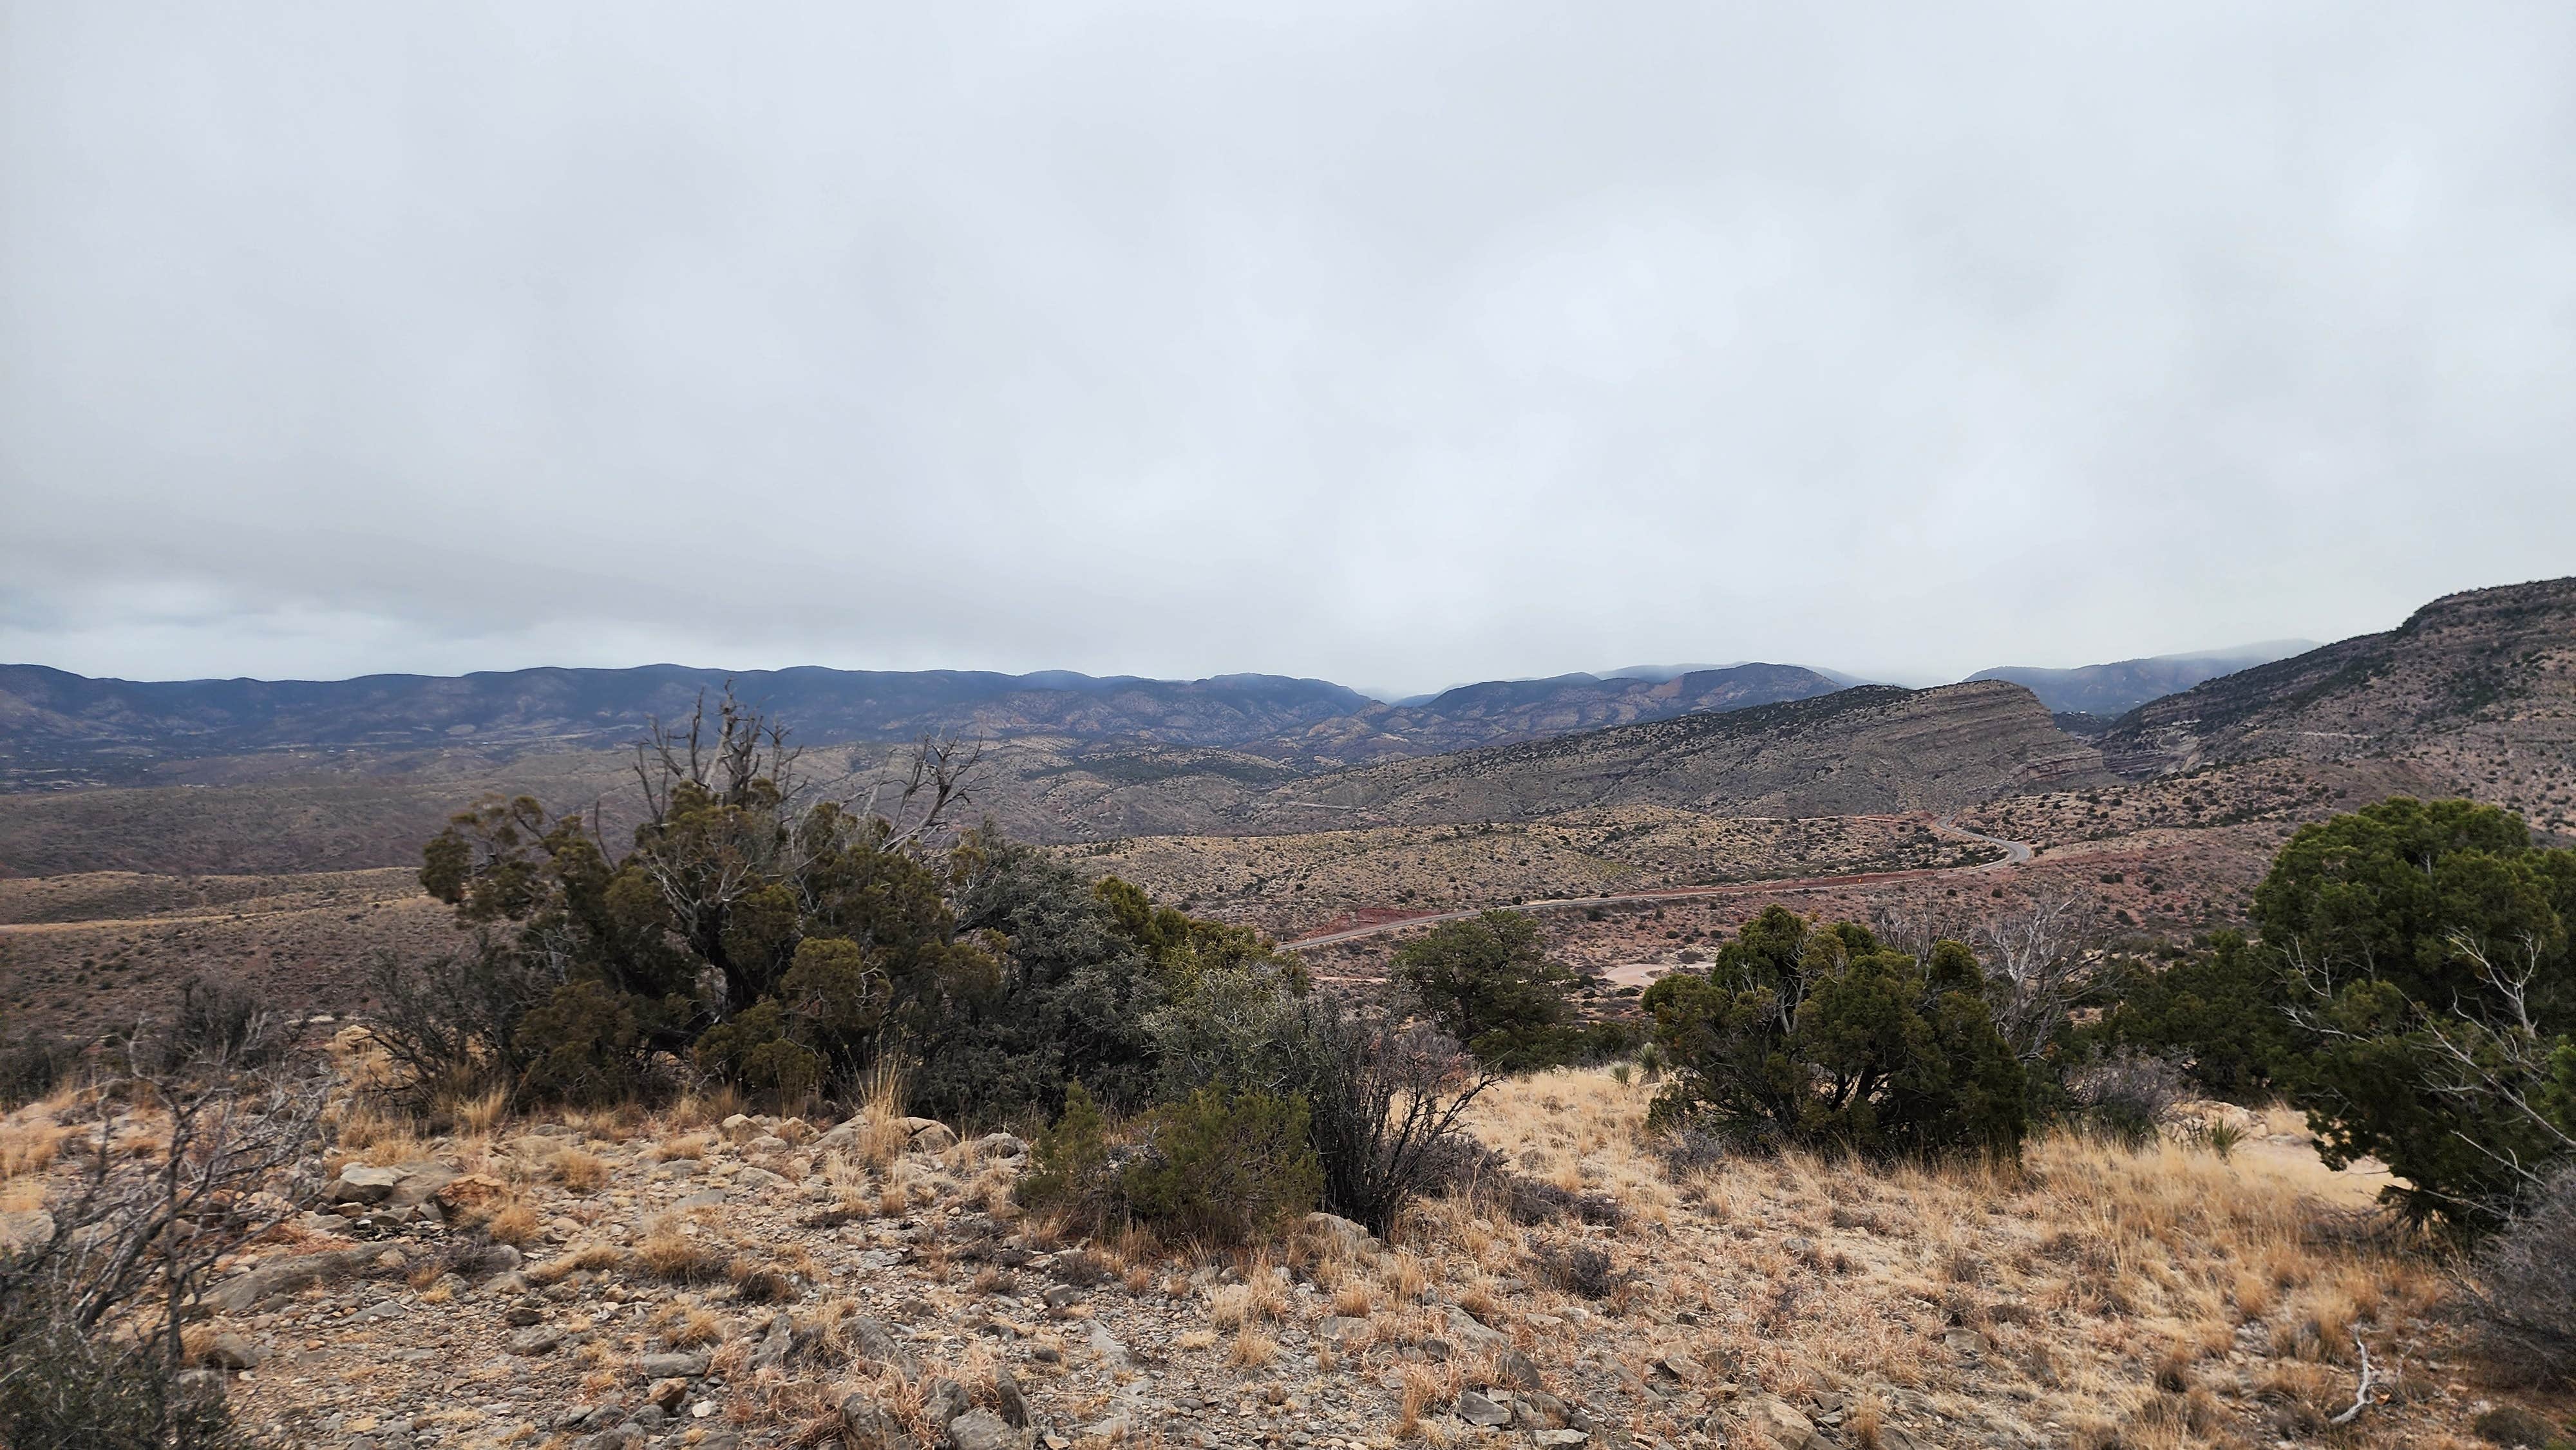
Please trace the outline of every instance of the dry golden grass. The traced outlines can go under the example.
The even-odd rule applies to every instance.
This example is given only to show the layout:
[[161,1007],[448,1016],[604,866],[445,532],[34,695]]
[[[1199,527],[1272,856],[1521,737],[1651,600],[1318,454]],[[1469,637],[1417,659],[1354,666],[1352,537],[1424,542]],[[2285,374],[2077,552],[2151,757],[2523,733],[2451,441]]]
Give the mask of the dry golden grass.
[[[1670,1181],[1641,1138],[1647,1098],[1600,1073],[1556,1073],[1499,1085],[1477,1105],[1473,1130],[1529,1177],[1620,1199],[1632,1222],[1610,1236],[1564,1224],[1518,1227],[1465,1198],[1423,1203],[1409,1214],[1400,1237],[1420,1258],[1390,1255],[1375,1279],[1397,1304],[1421,1292],[1408,1269],[1445,1278],[1447,1296],[1498,1325],[1534,1311],[1580,1325],[1632,1325],[1673,1309],[1690,1309],[1698,1325],[1668,1335],[1697,1357],[1788,1398],[1830,1388],[1852,1399],[1848,1439],[1866,1444],[1905,1419],[1898,1396],[1991,1395],[1993,1380],[2009,1384],[2031,1427],[2055,1419],[2075,1443],[2174,1446],[2253,1438],[2260,1407],[2210,1367],[2235,1350],[2239,1326],[2252,1325],[2282,1355],[2258,1389],[2317,1419],[2351,1401],[2356,1329],[2384,1359],[2432,1317],[2446,1286],[2438,1258],[2377,1248],[2317,1229],[2371,1192],[2370,1180],[2326,1171],[2310,1151],[2271,1139],[2227,1157],[2168,1141],[2134,1152],[2068,1133],[2038,1137],[2015,1163],[1871,1164],[1805,1154],[1733,1159]],[[1549,1286],[1502,1297],[1489,1284],[1580,1241],[1608,1250],[1616,1268],[1640,1274],[1608,1300],[1586,1301]],[[2366,1418],[2356,1443],[2404,1443],[2391,1425]],[[1357,1302],[1336,1286],[1336,1310]],[[1972,1353],[1980,1383],[1962,1378]]]
[[598,1156],[580,1149],[568,1149],[554,1156],[549,1165],[551,1176],[571,1192],[586,1194],[595,1192],[605,1185],[609,1176],[608,1164]]
[[542,1226],[536,1210],[524,1201],[514,1201],[505,1205],[484,1224],[484,1232],[495,1242],[516,1246],[523,1246],[534,1240]]
[[732,1259],[725,1248],[684,1232],[679,1226],[666,1221],[656,1224],[635,1247],[635,1263],[644,1272],[672,1282],[708,1282],[726,1277]]

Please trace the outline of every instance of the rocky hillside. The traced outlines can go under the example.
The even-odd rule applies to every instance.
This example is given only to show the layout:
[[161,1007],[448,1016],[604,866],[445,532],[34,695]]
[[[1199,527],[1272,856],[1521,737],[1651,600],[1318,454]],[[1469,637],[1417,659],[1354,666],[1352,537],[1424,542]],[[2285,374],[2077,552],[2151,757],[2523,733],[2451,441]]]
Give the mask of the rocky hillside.
[[2576,578],[2457,593],[2431,602],[2391,632],[2362,636],[2208,682],[2129,712],[2100,742],[2106,761],[2123,775],[2142,776],[2216,762],[2280,756],[2320,760],[2398,757],[2441,766],[2482,798],[2551,809],[2572,784],[2570,762],[2576,762]]
[[1712,715],[1692,716],[1330,774],[1274,791],[1257,813],[1260,824],[1318,826],[1332,822],[1409,824],[1515,819],[1601,805],[1655,805],[1725,814],[1797,816],[1951,809],[2029,787],[2109,781],[2093,748],[2057,730],[2046,709],[2024,688],[2004,682],[1978,682],[1918,691],[1871,685],[1810,699]]
[[[2033,1144],[2023,1173],[1781,1157],[1659,1158],[1641,1123],[1651,1091],[1590,1071],[1515,1080],[1487,1093],[1468,1126],[1514,1168],[1505,1191],[1419,1203],[1391,1243],[1321,1214],[1273,1242],[1228,1254],[1136,1233],[1085,1244],[1015,1203],[1025,1145],[892,1116],[822,1126],[677,1108],[505,1121],[428,1140],[383,1119],[350,1119],[314,1177],[315,1208],[220,1267],[187,1340],[248,1427],[273,1443],[329,1450],[785,1450],[1070,1450],[1135,1445],[1391,1450],[1396,1446],[2002,1450],[2063,1446],[2264,1444],[2316,1436],[2354,1398],[2353,1335],[2401,1377],[2328,1444],[2467,1450],[2497,1410],[2436,1304],[2441,1268],[2326,1229],[2370,1186],[2321,1169],[2295,1124],[2244,1120],[2245,1142],[2226,1158],[2175,1143],[2133,1152],[2067,1134]],[[0,1235],[35,1231],[48,1174],[68,1178],[85,1108],[62,1098],[1,1119]]]

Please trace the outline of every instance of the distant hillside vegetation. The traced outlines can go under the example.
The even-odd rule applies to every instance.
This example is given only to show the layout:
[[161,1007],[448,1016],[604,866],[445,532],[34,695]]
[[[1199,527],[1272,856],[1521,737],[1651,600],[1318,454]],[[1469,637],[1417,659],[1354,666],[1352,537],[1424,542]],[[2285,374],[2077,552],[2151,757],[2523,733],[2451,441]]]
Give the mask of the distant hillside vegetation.
[[2273,641],[2228,651],[2160,656],[2064,669],[2010,666],[1987,669],[1970,676],[1971,680],[2001,679],[2026,686],[2054,712],[2102,717],[2107,721],[2161,696],[2188,689],[2205,681],[2317,648],[2313,641]]
[[2096,750],[2056,728],[2046,708],[2025,688],[1997,680],[1915,691],[1876,685],[1720,714],[1690,716],[1338,772],[1278,789],[1254,815],[1260,829],[1333,822],[1417,824],[1519,818],[1596,805],[1655,805],[1728,814],[1800,816],[1956,808],[2029,787],[2108,783]]

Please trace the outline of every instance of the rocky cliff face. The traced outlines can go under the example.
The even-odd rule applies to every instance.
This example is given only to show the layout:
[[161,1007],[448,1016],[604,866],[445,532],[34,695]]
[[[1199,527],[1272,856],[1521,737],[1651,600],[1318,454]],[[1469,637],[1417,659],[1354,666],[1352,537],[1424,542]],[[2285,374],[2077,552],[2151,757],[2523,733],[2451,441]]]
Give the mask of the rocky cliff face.
[[1686,717],[1324,775],[1275,792],[1256,815],[1268,829],[1323,826],[1339,816],[1368,822],[1423,823],[1519,818],[1590,806],[1647,804],[1731,814],[1786,816],[1952,809],[2022,789],[2109,781],[2095,749],[2055,728],[2048,712],[2027,689],[2005,682],[1978,682],[1918,691],[1871,685],[1812,699],[1712,715]]

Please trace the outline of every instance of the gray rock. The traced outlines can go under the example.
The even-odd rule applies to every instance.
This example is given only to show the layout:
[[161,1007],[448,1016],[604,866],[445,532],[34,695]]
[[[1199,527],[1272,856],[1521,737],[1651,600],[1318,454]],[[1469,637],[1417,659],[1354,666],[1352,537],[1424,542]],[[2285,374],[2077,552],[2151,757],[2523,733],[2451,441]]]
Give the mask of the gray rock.
[[456,1171],[443,1165],[431,1163],[406,1165],[398,1171],[401,1175],[383,1202],[393,1208],[427,1208],[436,1192],[460,1176]]
[[1453,1304],[1448,1307],[1448,1338],[1472,1350],[1488,1348],[1508,1343],[1508,1336],[1483,1324],[1462,1308]]
[[1544,1380],[1536,1364],[1525,1354],[1515,1349],[1504,1349],[1497,1354],[1495,1361],[1496,1368],[1504,1383],[1518,1389],[1535,1390],[1543,1388]]
[[1309,1213],[1303,1221],[1303,1227],[1309,1234],[1338,1243],[1356,1252],[1371,1252],[1379,1247],[1378,1240],[1364,1225],[1337,1215],[1318,1211]]
[[854,1120],[839,1125],[823,1134],[817,1141],[816,1145],[819,1150],[846,1152],[857,1147],[860,1136],[860,1126]]
[[954,1131],[945,1124],[934,1121],[924,1121],[923,1125],[914,1129],[907,1142],[906,1152],[932,1154],[944,1152],[955,1146],[958,1140]]
[[1571,1428],[1535,1431],[1532,1438],[1535,1444],[1541,1447],[1569,1447],[1583,1444],[1589,1440],[1589,1433],[1583,1430]]
[[1089,1348],[1107,1365],[1115,1369],[1130,1367],[1132,1357],[1128,1348],[1095,1319],[1090,1326],[1087,1342]]
[[512,1354],[526,1356],[539,1356],[551,1353],[561,1345],[565,1334],[560,1328],[544,1325],[536,1325],[521,1330],[505,1341],[505,1349]]
[[885,1325],[872,1317],[860,1316],[850,1320],[850,1337],[861,1359],[896,1368],[906,1379],[918,1374],[918,1364],[913,1355],[900,1344]]
[[352,1325],[374,1323],[403,1317],[408,1311],[406,1306],[396,1300],[389,1299],[370,1306],[351,1316],[344,1323]]
[[845,1399],[840,1406],[843,1438],[849,1450],[919,1450],[918,1445],[895,1418],[874,1401],[861,1394],[853,1394]]
[[930,1379],[922,1388],[923,1414],[931,1424],[944,1426],[967,1412],[971,1404],[964,1386],[946,1376]]
[[405,1176],[398,1169],[352,1164],[344,1167],[326,1190],[326,1197],[333,1203],[376,1204],[385,1201]]
[[637,1378],[656,1380],[668,1378],[696,1378],[705,1375],[709,1357],[703,1353],[659,1353],[639,1356],[633,1363],[633,1372]]
[[768,1190],[786,1186],[789,1181],[781,1175],[756,1167],[746,1167],[737,1172],[733,1181],[736,1192]]
[[351,1250],[285,1259],[227,1279],[204,1296],[204,1302],[218,1315],[239,1315],[265,1299],[349,1274],[365,1264],[371,1251]]
[[13,1253],[49,1243],[55,1235],[55,1219],[42,1209],[0,1213],[0,1253]]
[[985,1157],[1006,1159],[1024,1157],[1030,1152],[1030,1145],[1024,1140],[1010,1133],[996,1132],[984,1136],[976,1141],[976,1145]]
[[235,1332],[226,1331],[218,1334],[207,1344],[203,1354],[204,1362],[211,1367],[228,1371],[243,1371],[255,1368],[264,1358],[262,1351],[245,1336]]
[[1696,1360],[1686,1354],[1675,1352],[1666,1355],[1656,1361],[1653,1366],[1657,1377],[1685,1385],[1695,1383],[1703,1377],[1704,1369]]
[[1827,1444],[1808,1417],[1776,1396],[1765,1394],[1749,1400],[1743,1411],[1745,1423],[1780,1446],[1782,1450],[1822,1450]]
[[710,1189],[690,1194],[676,1201],[673,1207],[676,1211],[686,1212],[693,1209],[719,1207],[727,1201],[728,1195],[725,1191]]
[[1573,1417],[1567,1406],[1554,1396],[1541,1391],[1527,1390],[1514,1397],[1514,1416],[1523,1427],[1534,1431],[1566,1428],[1573,1423]]
[[772,1317],[766,1335],[751,1352],[747,1361],[748,1367],[754,1371],[779,1366],[785,1362],[794,1346],[793,1326],[789,1316],[782,1313]]
[[1021,1436],[1000,1417],[989,1410],[973,1409],[947,1423],[947,1443],[954,1450],[1018,1450]]
[[1473,1389],[1460,1392],[1456,1402],[1458,1416],[1471,1425],[1488,1428],[1503,1427],[1511,1421],[1511,1410]]
[[1023,1392],[1008,1367],[995,1370],[994,1387],[1001,1414],[1006,1423],[1017,1428],[1026,1428],[1030,1422],[1027,1403]]
[[1123,1415],[1105,1419],[1084,1428],[1083,1435],[1115,1443],[1126,1439],[1130,1431],[1130,1421]]

